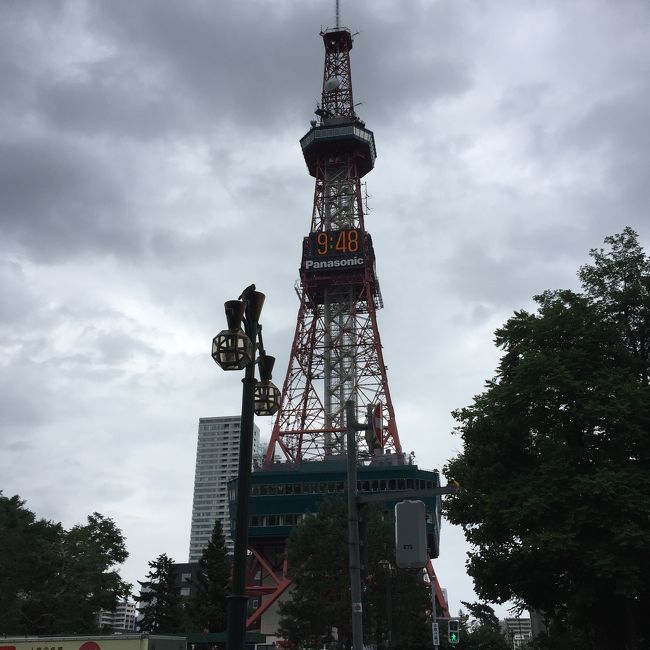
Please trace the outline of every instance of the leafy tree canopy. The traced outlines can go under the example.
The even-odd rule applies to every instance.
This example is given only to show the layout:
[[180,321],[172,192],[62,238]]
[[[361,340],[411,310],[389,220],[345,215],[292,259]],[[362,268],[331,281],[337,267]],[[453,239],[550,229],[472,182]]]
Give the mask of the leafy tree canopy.
[[451,649],[455,647],[465,650],[511,650],[512,646],[508,641],[504,633],[498,625],[493,625],[482,620],[477,620],[468,625],[463,622],[460,635],[460,644],[457,646],[447,644],[447,648]]
[[115,568],[128,557],[122,534],[113,521],[97,513],[90,514],[85,525],[78,525],[67,531],[59,523],[38,519],[18,496],[4,497],[0,492],[0,631],[5,634],[44,635],[98,632],[97,615],[100,609],[113,610],[119,598],[126,598],[130,592],[130,585],[122,581]]
[[537,312],[518,311],[496,333],[496,343],[504,352],[495,374],[471,405],[454,413],[464,444],[463,452],[449,462],[444,472],[462,483],[462,492],[446,500],[446,514],[453,523],[460,524],[473,548],[467,565],[479,595],[487,601],[514,601],[523,607],[542,610],[558,631],[573,633],[574,648],[643,648],[650,642],[650,476],[650,261],[639,244],[634,230],[606,238],[607,249],[591,250],[592,263],[579,269],[583,292],[547,291],[536,297]]

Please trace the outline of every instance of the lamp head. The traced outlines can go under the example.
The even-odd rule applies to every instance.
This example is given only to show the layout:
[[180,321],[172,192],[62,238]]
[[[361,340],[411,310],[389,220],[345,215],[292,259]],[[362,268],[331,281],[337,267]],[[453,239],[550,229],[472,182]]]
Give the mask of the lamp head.
[[228,300],[224,304],[225,313],[228,325],[228,328],[231,332],[235,332],[241,329],[241,325],[246,307],[246,303],[239,300]]
[[280,409],[281,401],[281,394],[279,389],[270,380],[262,381],[256,383],[254,393],[254,413],[259,416],[267,416],[274,415]]
[[244,298],[247,302],[246,311],[246,318],[258,324],[261,315],[262,309],[265,299],[265,294],[254,290],[247,293],[243,294]]
[[248,336],[240,329],[233,331],[229,329],[221,331],[213,340],[212,345],[212,357],[217,364],[224,370],[240,370],[246,367],[253,360],[253,346]]
[[275,362],[275,357],[264,354],[260,354],[258,361],[260,377],[262,382],[269,382],[272,378],[272,372]]

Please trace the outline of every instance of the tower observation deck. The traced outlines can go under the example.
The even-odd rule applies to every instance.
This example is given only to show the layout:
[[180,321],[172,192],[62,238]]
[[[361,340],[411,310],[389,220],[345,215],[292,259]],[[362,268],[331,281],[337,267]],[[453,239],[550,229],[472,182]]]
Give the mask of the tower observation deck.
[[[363,421],[370,410],[373,420],[372,433],[357,433],[359,495],[390,491],[392,499],[399,491],[439,488],[439,474],[405,463],[388,384],[376,314],[383,305],[377,276],[372,238],[366,229],[361,179],[373,169],[377,155],[374,134],[356,114],[353,97],[350,60],[353,38],[349,29],[338,27],[321,32],[325,50],[321,99],[307,133],[299,140],[309,174],[316,180],[310,227],[302,242],[298,316],[281,401],[262,468],[251,475],[248,582],[247,592],[254,606],[247,625],[273,635],[277,625],[276,603],[291,585],[287,563],[287,540],[292,528],[327,495],[347,492],[345,403],[354,402],[357,421]],[[430,557],[437,557],[440,531],[440,495],[423,498],[427,508],[427,523]],[[234,517],[237,479],[229,483],[231,521]],[[437,585],[436,593],[443,612],[448,613],[446,601]],[[385,504],[390,512],[395,502]],[[429,561],[429,576],[435,576]]]

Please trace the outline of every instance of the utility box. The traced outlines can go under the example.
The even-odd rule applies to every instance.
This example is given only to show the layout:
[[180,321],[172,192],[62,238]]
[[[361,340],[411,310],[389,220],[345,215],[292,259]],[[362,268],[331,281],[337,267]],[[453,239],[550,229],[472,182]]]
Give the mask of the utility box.
[[424,502],[417,500],[406,500],[395,504],[395,528],[396,550],[396,563],[399,568],[424,568],[427,564],[429,559],[427,547],[426,508]]

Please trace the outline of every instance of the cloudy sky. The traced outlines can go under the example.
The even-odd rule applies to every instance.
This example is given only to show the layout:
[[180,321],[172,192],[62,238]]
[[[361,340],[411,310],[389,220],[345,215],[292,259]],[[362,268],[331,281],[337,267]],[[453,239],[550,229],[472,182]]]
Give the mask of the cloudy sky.
[[[301,240],[309,229],[313,189],[299,147],[320,93],[323,53],[320,28],[333,25],[334,0],[252,0],[226,3],[215,0],[62,1],[0,0],[0,487],[6,495],[19,494],[37,514],[74,526],[94,510],[113,517],[126,536],[131,555],[122,572],[130,582],[143,578],[149,561],[164,551],[178,561],[187,560],[198,417],[239,413],[241,383],[216,367],[209,354],[211,337],[224,326],[222,304],[253,282],[268,295],[263,316],[266,348],[277,357],[276,379],[282,383],[298,306],[293,286],[298,276]],[[576,287],[576,270],[605,237],[631,225],[650,248],[650,128],[650,7],[646,0],[343,0],[341,22],[358,32],[351,57],[357,110],[374,132],[379,152],[375,171],[366,178],[371,210],[365,223],[373,238],[385,308],[378,316],[401,441],[425,469],[438,468],[461,448],[449,411],[468,404],[498,363],[492,333],[514,310],[531,306],[531,297],[547,288]],[[446,524],[436,568],[454,609],[473,597],[461,532]],[[259,420],[264,436],[269,437],[271,423]]]

